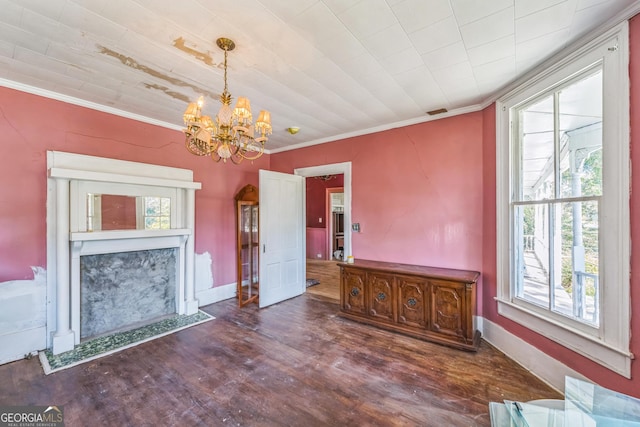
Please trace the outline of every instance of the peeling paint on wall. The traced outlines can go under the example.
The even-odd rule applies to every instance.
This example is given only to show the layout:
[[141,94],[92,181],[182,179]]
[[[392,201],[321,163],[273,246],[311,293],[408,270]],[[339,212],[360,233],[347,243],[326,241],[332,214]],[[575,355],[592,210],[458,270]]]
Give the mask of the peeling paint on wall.
[[41,267],[32,267],[34,278],[30,280],[16,280],[0,283],[0,364],[6,363],[23,358],[27,355],[46,348],[46,300],[47,296],[46,283],[46,270]]
[[196,291],[212,288],[214,283],[213,277],[212,270],[212,260],[211,256],[209,252],[205,252],[202,254],[195,254],[195,283]]

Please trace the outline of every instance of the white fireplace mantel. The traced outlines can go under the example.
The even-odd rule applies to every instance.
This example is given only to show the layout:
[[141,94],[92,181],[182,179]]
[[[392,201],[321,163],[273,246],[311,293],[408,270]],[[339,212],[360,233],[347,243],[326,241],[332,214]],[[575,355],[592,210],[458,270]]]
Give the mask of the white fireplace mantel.
[[[193,181],[193,173],[189,170],[61,152],[48,151],[47,250],[47,318],[48,346],[57,354],[73,349],[80,341],[80,256],[151,249],[178,248],[176,313],[181,314],[192,314],[198,311],[198,302],[195,298],[195,254],[194,237],[195,215],[195,190],[200,189],[202,184]],[[171,197],[171,230],[133,230],[87,231],[86,210],[87,193],[106,188],[115,190],[113,194],[124,195],[156,194],[160,192]]]

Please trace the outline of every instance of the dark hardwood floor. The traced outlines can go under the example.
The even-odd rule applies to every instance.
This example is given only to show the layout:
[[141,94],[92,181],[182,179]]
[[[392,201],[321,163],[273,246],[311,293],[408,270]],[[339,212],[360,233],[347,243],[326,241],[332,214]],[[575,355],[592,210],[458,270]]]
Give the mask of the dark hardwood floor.
[[205,307],[216,319],[94,361],[45,376],[37,358],[23,360],[0,366],[0,405],[63,405],[67,426],[352,426],[489,426],[488,402],[507,399],[524,400],[562,397],[484,341],[477,353],[465,352],[422,341],[347,320],[337,316],[338,305],[323,297],[306,294],[261,310],[253,304],[239,310],[234,298]]

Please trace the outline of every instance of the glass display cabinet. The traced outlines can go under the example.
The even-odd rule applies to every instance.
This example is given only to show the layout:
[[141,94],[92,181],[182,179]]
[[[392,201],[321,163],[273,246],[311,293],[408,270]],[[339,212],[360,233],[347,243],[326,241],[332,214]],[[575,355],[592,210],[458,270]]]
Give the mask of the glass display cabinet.
[[256,187],[249,184],[242,188],[235,197],[236,203],[237,227],[237,295],[240,308],[252,302],[258,303],[259,295],[259,239],[258,226],[259,212],[258,191]]

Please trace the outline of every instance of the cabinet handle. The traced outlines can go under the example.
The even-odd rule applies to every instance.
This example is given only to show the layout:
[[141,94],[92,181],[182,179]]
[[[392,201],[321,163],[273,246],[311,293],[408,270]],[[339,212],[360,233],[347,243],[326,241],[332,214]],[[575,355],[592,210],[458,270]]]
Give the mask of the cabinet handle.
[[263,244],[263,253],[266,253],[266,244]]

